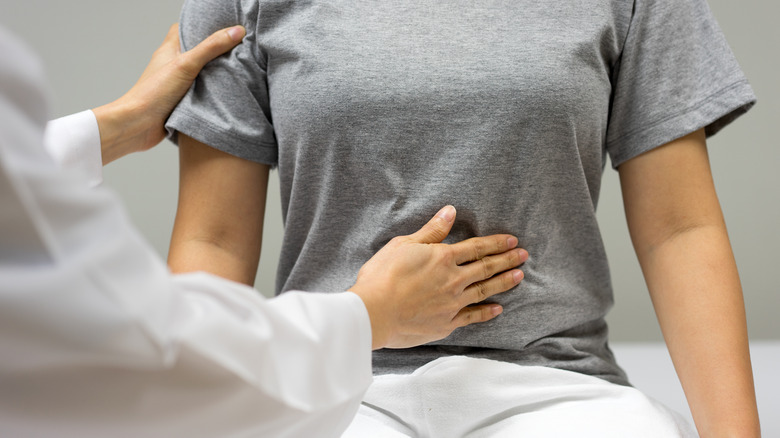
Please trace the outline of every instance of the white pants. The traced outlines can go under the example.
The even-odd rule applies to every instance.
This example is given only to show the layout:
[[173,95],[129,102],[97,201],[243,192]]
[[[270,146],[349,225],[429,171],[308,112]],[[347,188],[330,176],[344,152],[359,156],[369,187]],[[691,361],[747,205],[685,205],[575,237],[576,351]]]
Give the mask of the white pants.
[[420,368],[410,375],[390,375],[377,377],[365,397],[356,417],[342,438],[453,438],[510,437],[514,438],[537,437],[592,437],[647,438],[697,437],[695,431],[682,417],[633,388],[612,384],[601,379],[572,372],[542,367],[530,367],[489,360],[458,356],[438,359]]

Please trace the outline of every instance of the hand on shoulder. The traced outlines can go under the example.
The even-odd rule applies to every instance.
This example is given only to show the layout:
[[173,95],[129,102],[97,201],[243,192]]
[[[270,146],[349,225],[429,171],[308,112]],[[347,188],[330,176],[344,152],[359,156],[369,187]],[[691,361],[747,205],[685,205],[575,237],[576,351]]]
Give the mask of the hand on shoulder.
[[179,39],[178,24],[173,24],[170,29],[163,43],[154,53],[150,62],[136,84],[125,94],[115,101],[94,109],[100,131],[103,165],[130,153],[149,149],[160,143],[165,137],[164,122],[190,87],[202,68],[209,62],[220,55],[225,53],[241,42],[246,32],[242,26],[235,26],[217,31],[189,51],[181,53]]

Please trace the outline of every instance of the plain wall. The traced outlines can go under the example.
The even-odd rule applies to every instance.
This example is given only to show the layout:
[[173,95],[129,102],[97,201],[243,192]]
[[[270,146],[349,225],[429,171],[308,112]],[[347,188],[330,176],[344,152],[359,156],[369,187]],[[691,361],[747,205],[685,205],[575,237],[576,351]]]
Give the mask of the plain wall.
[[[780,309],[780,231],[780,148],[772,129],[780,123],[780,87],[778,83],[780,32],[776,23],[780,10],[778,3],[758,0],[711,0],[710,4],[759,98],[757,107],[709,141],[712,167],[742,279],[751,339],[780,339],[780,325],[777,314]],[[181,2],[168,0],[113,1],[109,0],[3,0],[0,4],[0,24],[19,34],[43,59],[52,83],[53,95],[52,116],[59,116],[98,106],[118,97],[131,87],[162,40],[171,24],[177,21]],[[599,208],[599,218],[611,265],[616,305],[609,317],[613,341],[656,341],[661,337],[626,228],[616,172],[607,167]],[[167,141],[149,152],[132,155],[110,165],[105,170],[105,184],[117,191],[124,200],[134,221],[162,256],[166,256],[177,200],[178,161],[176,148]],[[265,223],[264,245],[256,287],[266,295],[272,291],[282,231],[277,178],[273,172]]]

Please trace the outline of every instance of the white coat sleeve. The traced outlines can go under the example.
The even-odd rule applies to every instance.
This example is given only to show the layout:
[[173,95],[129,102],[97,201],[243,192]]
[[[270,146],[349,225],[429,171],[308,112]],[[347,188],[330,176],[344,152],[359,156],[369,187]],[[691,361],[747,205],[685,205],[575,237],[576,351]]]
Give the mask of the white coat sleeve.
[[46,126],[44,138],[44,146],[52,157],[61,167],[73,169],[82,173],[88,181],[89,186],[93,187],[99,185],[102,181],[102,155],[99,129],[96,117],[91,110],[84,111],[50,121]]
[[371,379],[371,326],[363,302],[353,293],[315,294],[292,292],[268,301],[250,288],[203,273],[174,276],[132,226],[115,195],[105,188],[88,189],[80,172],[59,169],[42,147],[46,114],[42,75],[35,59],[0,28],[0,134],[0,385],[0,436],[117,437],[336,437],[349,424]]

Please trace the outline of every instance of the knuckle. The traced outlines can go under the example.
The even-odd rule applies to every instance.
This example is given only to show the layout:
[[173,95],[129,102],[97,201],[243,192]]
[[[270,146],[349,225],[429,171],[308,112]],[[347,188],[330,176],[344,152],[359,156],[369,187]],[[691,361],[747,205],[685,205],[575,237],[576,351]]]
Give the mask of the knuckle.
[[507,268],[518,266],[520,263],[520,257],[518,251],[508,251],[504,256],[502,262],[505,266]]
[[489,259],[484,258],[479,260],[482,273],[482,279],[484,280],[489,278],[492,277],[493,273],[491,269],[491,266],[488,260]]
[[475,291],[476,295],[476,301],[474,302],[480,302],[487,298],[488,297],[488,293],[487,289],[486,284],[485,282],[479,282],[474,284]]
[[485,254],[485,246],[483,240],[479,239],[477,239],[473,241],[472,249],[473,247],[473,256],[472,260],[478,260],[482,259]]
[[452,301],[452,302],[447,308],[448,314],[450,315],[454,315],[456,318],[458,314],[463,311],[463,307],[459,304],[454,301]]
[[515,250],[511,252],[512,254],[512,260],[513,266],[519,266],[523,261],[520,250]]
[[441,225],[437,223],[427,225],[430,233],[435,240],[440,241],[444,240],[448,233]]
[[456,244],[459,248],[460,258],[460,264],[464,265],[477,260],[480,258],[478,244],[476,243],[476,239],[470,239],[463,241]]
[[507,272],[502,276],[503,286],[503,290],[507,290],[515,286],[515,283],[514,276],[513,272]]
[[494,253],[499,253],[505,250],[507,241],[506,238],[497,236],[493,239],[494,249]]
[[407,240],[406,236],[396,236],[394,237],[388,241],[388,245],[391,246],[399,246],[404,244]]
[[451,246],[441,246],[438,248],[441,248],[439,252],[440,256],[445,264],[449,266],[456,265],[456,261],[457,257],[455,252]]
[[515,286],[512,274],[510,273],[505,273],[498,277],[492,281],[495,281],[494,285],[495,293],[503,292],[508,290]]
[[173,64],[174,69],[184,76],[193,78],[196,76],[200,69],[197,63],[193,59],[193,57],[187,54],[182,54],[174,59]]
[[489,313],[486,308],[481,306],[482,307],[469,309],[468,316],[468,324],[473,324],[483,322],[489,319]]
[[483,307],[481,310],[481,320],[482,322],[487,321],[493,318],[494,316],[489,307]]
[[462,327],[469,325],[473,322],[473,312],[469,309],[464,309],[464,310],[459,317],[457,322],[457,326]]

